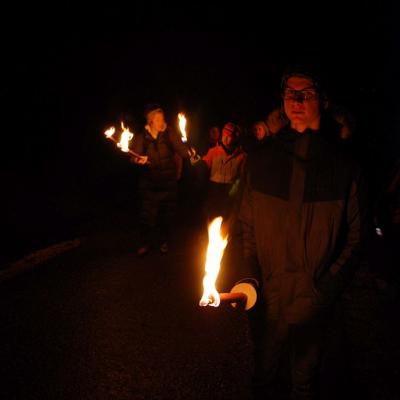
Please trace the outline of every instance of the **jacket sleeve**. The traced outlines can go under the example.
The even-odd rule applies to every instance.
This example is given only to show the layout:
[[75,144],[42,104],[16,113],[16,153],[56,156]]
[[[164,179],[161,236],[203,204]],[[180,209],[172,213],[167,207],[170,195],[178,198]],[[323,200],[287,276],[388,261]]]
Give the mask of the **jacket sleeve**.
[[241,223],[242,229],[243,253],[243,264],[241,268],[241,278],[252,278],[260,282],[260,269],[258,260],[255,236],[254,232],[253,209],[253,205],[252,190],[249,181],[248,173],[244,173],[244,183],[242,197],[239,212],[239,219]]
[[210,148],[205,156],[203,156],[202,160],[205,162],[209,170],[210,169],[211,169],[213,158],[214,160],[215,154],[215,147],[211,148]]
[[144,142],[145,138],[143,133],[136,134],[132,141],[131,150],[138,154],[142,155],[146,155],[144,153],[145,149]]
[[190,158],[188,146],[184,143],[182,141],[180,136],[176,131],[171,129],[170,131],[169,129],[169,138],[176,153],[185,159],[189,159]]
[[353,178],[347,200],[345,220],[344,241],[340,252],[333,263],[330,266],[328,271],[321,278],[317,286],[322,295],[328,300],[333,300],[346,286],[359,264],[362,246],[369,231],[367,199],[364,177],[358,172],[357,176]]

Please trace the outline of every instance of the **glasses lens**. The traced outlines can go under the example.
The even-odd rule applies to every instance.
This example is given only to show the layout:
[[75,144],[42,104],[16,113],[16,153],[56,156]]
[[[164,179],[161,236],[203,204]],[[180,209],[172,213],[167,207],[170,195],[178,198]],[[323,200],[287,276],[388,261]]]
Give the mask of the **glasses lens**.
[[303,101],[308,101],[315,100],[318,96],[317,92],[313,89],[300,90],[296,90],[288,88],[287,87],[284,91],[283,96],[285,100],[294,100],[302,102]]

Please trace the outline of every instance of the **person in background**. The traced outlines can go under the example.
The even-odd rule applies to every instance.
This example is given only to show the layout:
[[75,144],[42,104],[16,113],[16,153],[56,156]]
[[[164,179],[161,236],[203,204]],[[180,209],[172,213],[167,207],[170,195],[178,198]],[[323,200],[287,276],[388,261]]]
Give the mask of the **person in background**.
[[343,107],[339,106],[334,106],[328,103],[327,111],[331,116],[339,125],[339,139],[346,141],[352,138],[354,132],[356,127],[356,121],[353,115],[347,110]]
[[249,134],[242,136],[241,140],[241,144],[244,151],[248,154],[254,151],[261,145],[267,142],[267,139],[271,137],[268,127],[265,122],[260,120],[254,123],[251,127]]
[[268,128],[270,135],[274,135],[278,133],[281,129],[288,125],[289,122],[287,117],[281,107],[277,107],[272,110],[268,115],[266,119],[266,124]]
[[208,145],[208,149],[213,147],[217,145],[220,139],[221,134],[220,130],[218,126],[214,126],[209,129]]
[[260,142],[264,141],[266,137],[270,136],[270,132],[268,126],[262,121],[257,121],[253,126],[253,134],[257,141]]
[[243,169],[245,158],[245,154],[239,143],[240,129],[236,124],[229,122],[223,126],[220,143],[208,150],[206,155],[202,159],[206,165],[209,172],[209,179],[204,208],[206,218],[208,222],[215,217],[222,216],[225,220],[229,217],[233,205],[236,198],[235,194]]
[[167,253],[171,227],[176,210],[177,198],[177,181],[179,177],[175,156],[176,152],[183,159],[190,159],[195,163],[195,154],[183,143],[179,134],[168,126],[165,118],[163,109],[157,105],[149,105],[145,112],[146,124],[143,131],[134,137],[132,150],[142,157],[132,157],[132,162],[141,166],[142,170],[139,181],[139,191],[141,199],[140,224],[140,238],[141,242],[137,251],[138,256],[145,255],[157,241],[161,253]]

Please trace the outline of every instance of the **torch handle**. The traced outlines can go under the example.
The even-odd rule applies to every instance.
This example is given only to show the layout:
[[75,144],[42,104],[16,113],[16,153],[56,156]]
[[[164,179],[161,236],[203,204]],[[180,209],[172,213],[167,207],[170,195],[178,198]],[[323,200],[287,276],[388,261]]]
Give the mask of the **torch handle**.
[[[136,157],[144,157],[139,154],[129,149],[128,153]],[[110,136],[106,138],[112,141],[116,144],[118,144],[117,140],[114,137]]]
[[128,153],[136,157],[145,157],[129,149]]
[[221,302],[237,303],[246,304],[247,300],[247,295],[244,293],[239,292],[237,293],[220,293],[220,298]]

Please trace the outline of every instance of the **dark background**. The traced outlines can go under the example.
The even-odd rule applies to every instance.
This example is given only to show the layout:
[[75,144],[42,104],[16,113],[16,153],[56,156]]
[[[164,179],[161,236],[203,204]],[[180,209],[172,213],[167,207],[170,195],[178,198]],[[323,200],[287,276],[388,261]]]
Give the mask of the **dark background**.
[[234,17],[212,7],[195,22],[196,9],[169,10],[168,16],[156,8],[153,12],[124,10],[114,6],[93,12],[60,7],[44,18],[40,9],[26,10],[17,27],[4,36],[5,67],[3,93],[6,104],[4,116],[1,177],[3,185],[2,204],[3,264],[35,248],[86,232],[91,221],[137,207],[135,188],[138,171],[118,149],[103,137],[104,130],[124,117],[135,131],[143,126],[143,110],[148,102],[158,102],[165,108],[168,121],[175,125],[177,111],[185,111],[189,120],[188,132],[193,143],[200,148],[204,145],[209,127],[233,120],[248,129],[255,120],[262,119],[279,103],[279,87],[282,71],[289,63],[304,60],[314,62],[321,71],[332,99],[349,110],[357,120],[356,140],[358,151],[374,185],[383,179],[398,154],[399,142],[394,83],[396,50],[398,46],[393,13],[374,4],[366,4],[363,9],[350,10],[336,3],[334,10],[328,7],[317,16],[294,11],[290,16],[282,10],[268,12],[242,7]]

